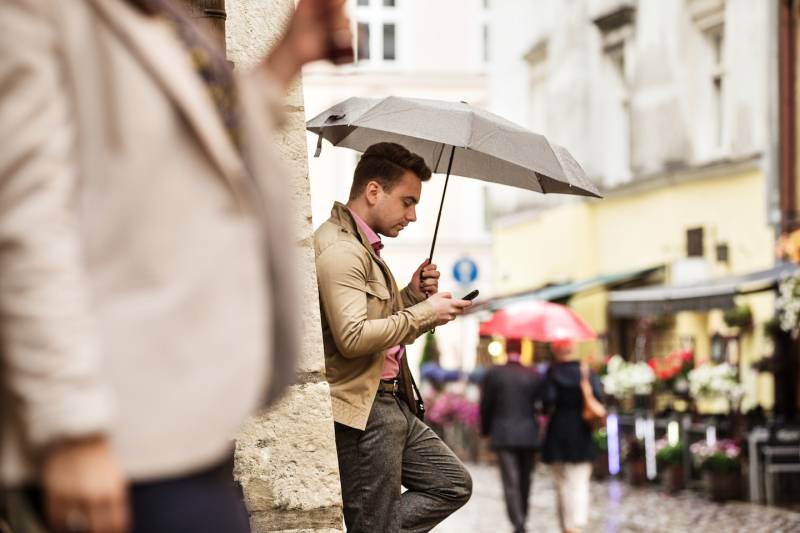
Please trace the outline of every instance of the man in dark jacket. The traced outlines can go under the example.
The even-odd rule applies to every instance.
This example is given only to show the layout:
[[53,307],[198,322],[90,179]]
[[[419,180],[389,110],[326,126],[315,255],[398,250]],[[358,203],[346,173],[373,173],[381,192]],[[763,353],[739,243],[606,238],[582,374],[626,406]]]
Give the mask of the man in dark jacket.
[[541,391],[541,380],[535,371],[520,365],[520,341],[507,340],[508,361],[506,365],[491,368],[484,377],[480,406],[482,435],[490,437],[490,445],[497,455],[501,472],[507,511],[516,533],[524,533],[528,508],[528,502],[536,451],[539,445],[539,430],[536,418]]

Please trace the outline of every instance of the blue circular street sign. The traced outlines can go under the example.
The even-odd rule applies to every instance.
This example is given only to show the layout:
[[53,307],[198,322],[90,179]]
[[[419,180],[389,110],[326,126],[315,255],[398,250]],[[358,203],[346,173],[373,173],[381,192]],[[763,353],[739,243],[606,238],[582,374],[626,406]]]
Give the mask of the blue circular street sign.
[[464,257],[455,262],[452,270],[453,276],[458,283],[466,285],[474,282],[478,276],[478,267],[475,261],[468,257]]

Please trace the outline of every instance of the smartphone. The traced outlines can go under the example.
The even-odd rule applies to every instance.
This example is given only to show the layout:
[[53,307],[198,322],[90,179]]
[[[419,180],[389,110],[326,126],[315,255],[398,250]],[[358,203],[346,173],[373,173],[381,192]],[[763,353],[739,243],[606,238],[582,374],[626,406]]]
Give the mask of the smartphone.
[[479,294],[479,290],[476,289],[461,298],[463,300],[471,301],[475,299]]

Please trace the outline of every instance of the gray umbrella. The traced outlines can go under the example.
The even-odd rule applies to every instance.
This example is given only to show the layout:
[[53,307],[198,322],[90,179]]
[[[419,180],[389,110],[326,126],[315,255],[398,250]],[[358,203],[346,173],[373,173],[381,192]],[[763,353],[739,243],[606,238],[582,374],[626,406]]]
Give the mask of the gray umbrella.
[[380,142],[395,142],[422,156],[433,172],[447,175],[429,258],[433,255],[441,214],[450,174],[473,178],[543,193],[556,193],[602,197],[594,184],[586,177],[585,172],[566,149],[549,141],[543,136],[530,131],[499,116],[463,103],[401,97],[373,98],[353,97],[333,106],[307,122],[307,130],[320,135],[315,156],[320,154],[323,137],[335,145],[363,152],[371,145]]

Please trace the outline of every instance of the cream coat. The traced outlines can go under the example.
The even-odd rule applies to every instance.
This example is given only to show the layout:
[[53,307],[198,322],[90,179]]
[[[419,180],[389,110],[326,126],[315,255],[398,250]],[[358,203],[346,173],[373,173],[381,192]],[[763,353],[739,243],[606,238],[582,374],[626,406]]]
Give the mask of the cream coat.
[[244,420],[288,382],[297,347],[295,298],[283,174],[268,137],[281,97],[261,73],[245,74],[240,80],[242,106],[246,109],[245,138],[251,149],[248,167],[228,139],[218,113],[176,36],[164,22],[143,16],[121,0],[1,0],[0,7],[0,310],[2,362],[0,389],[0,482],[21,483],[36,475],[38,451],[55,440],[97,433],[109,434],[127,473],[134,481],[178,475],[215,463],[231,452],[232,438]]

